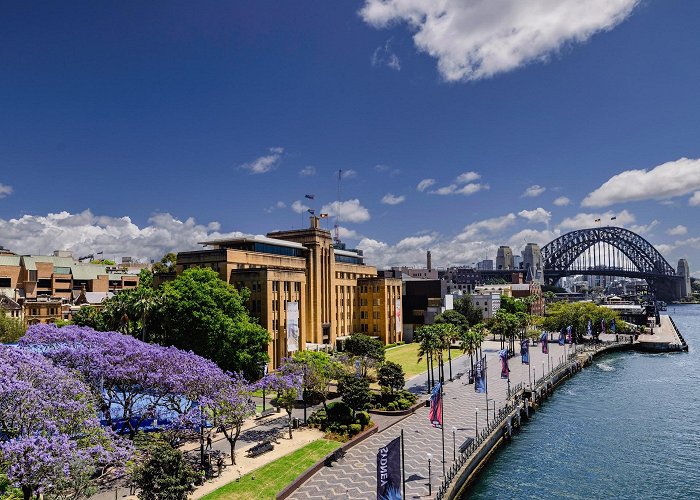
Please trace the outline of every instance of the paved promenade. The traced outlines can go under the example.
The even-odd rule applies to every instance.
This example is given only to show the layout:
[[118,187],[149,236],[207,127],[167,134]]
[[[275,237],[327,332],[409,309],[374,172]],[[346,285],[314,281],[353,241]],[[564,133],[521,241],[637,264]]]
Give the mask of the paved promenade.
[[[428,453],[432,454],[431,469],[432,494],[434,495],[442,481],[443,473],[441,429],[433,428],[428,421],[428,408],[422,408],[393,426],[374,435],[348,451],[345,457],[330,467],[324,467],[292,495],[292,499],[345,499],[376,499],[376,454],[378,449],[399,435],[403,428],[405,440],[406,498],[428,497]],[[449,468],[454,456],[454,442],[457,448],[468,438],[475,436],[475,422],[479,429],[487,424],[487,395],[474,393],[474,385],[465,385],[466,377],[445,384],[444,418],[445,436],[445,469]],[[530,347],[531,365],[521,365],[519,354],[509,361],[512,388],[520,382],[527,384],[530,378],[540,377],[558,364],[565,356],[565,348],[550,342],[550,355],[542,355],[540,345]],[[494,401],[496,410],[504,405],[507,391],[507,381],[500,378],[500,363],[498,356],[501,342],[485,341],[482,352],[487,356],[488,376],[489,420],[493,416]],[[463,356],[453,362],[453,373],[466,373],[470,357]],[[408,385],[415,385],[413,378]],[[425,386],[425,378],[421,380]]]

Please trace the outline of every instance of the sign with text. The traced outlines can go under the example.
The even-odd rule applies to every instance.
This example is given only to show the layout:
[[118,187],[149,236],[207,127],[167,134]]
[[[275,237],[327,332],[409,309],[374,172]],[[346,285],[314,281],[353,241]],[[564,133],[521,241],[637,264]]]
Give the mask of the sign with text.
[[295,302],[287,302],[286,309],[287,327],[287,350],[290,352],[299,351],[299,311],[298,302],[294,301]]
[[386,446],[379,449],[377,456],[377,500],[396,500],[402,498],[401,457],[401,438],[397,437]]

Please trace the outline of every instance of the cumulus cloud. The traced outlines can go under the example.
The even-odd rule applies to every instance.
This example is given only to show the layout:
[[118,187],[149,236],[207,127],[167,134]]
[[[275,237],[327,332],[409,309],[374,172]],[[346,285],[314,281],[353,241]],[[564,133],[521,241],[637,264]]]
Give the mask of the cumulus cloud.
[[347,222],[360,223],[370,220],[370,214],[368,209],[361,205],[359,199],[352,199],[345,201],[335,201],[329,204],[324,205],[321,209],[321,213],[326,213],[331,217],[337,217],[340,222]]
[[548,223],[551,218],[552,214],[543,208],[539,207],[534,210],[523,210],[518,213],[519,216],[526,219],[530,222],[539,223]]
[[[626,210],[619,212],[608,211],[603,213],[579,213],[574,216],[565,218],[557,227],[561,229],[572,230],[595,227],[600,224],[607,225],[614,222],[618,225],[626,226],[635,222],[635,216]],[[617,217],[614,221],[611,221],[612,217]],[[600,219],[600,222],[596,223],[596,219]]]
[[490,188],[488,184],[473,183],[469,183],[462,186],[461,187],[457,184],[452,184],[437,189],[429,192],[429,194],[444,195],[454,195],[459,194],[467,196],[473,194],[482,190],[487,190]]
[[306,205],[301,201],[297,200],[292,203],[291,207],[293,211],[299,214],[303,213],[310,209],[310,207]]
[[[651,199],[665,199],[684,195],[700,189],[700,159],[681,158],[681,159],[659,165],[650,170],[632,170],[624,171],[612,177],[598,188],[586,196],[581,204],[586,207],[603,207],[618,203]],[[695,199],[700,205],[700,196],[693,195],[691,201]]]
[[349,239],[356,240],[363,238],[363,236],[356,231],[342,226],[338,226],[338,233],[341,240],[345,240]]
[[687,234],[687,227],[680,224],[676,226],[667,230],[666,233],[673,236],[679,236]]
[[316,175],[316,169],[314,166],[308,165],[310,166],[306,166],[299,171],[299,175],[303,177],[312,176]]
[[392,39],[389,39],[382,45],[376,48],[371,57],[371,63],[373,67],[386,66],[396,71],[400,71],[401,67],[399,58],[391,49],[391,43]]
[[11,186],[0,183],[0,199],[5,197],[8,196],[13,193],[13,189]]
[[533,185],[529,187],[528,187],[521,196],[524,197],[536,197],[540,195],[546,191],[546,188],[538,185]]
[[346,170],[342,170],[341,173],[341,177],[344,179],[349,179],[356,178],[358,174],[356,170],[352,169],[348,169]]
[[287,204],[282,201],[278,201],[278,202],[264,209],[265,213],[271,213],[277,209],[283,209],[287,207],[286,205]]
[[494,234],[502,231],[513,224],[517,218],[515,214],[511,213],[503,216],[483,220],[471,223],[464,228],[461,234],[457,236],[457,241],[464,241],[476,238],[486,233]]
[[242,165],[239,167],[248,170],[250,174],[264,174],[277,167],[281,159],[284,149],[280,147],[273,147],[268,150],[270,154],[262,156],[248,163]]
[[691,206],[696,206],[700,205],[700,191],[695,191],[687,203]]
[[465,172],[459,175],[454,181],[460,184],[467,183],[477,180],[481,178],[481,176],[478,172],[468,171],[470,172]]
[[556,198],[553,203],[557,206],[567,206],[572,202],[569,198],[565,196],[561,196],[561,197]]
[[380,164],[376,164],[374,169],[378,172],[383,173],[387,173],[392,176],[400,175],[401,171],[399,168],[393,168],[387,165]]
[[521,0],[487,0],[475,1],[453,0],[431,1],[399,0],[367,0],[359,13],[365,22],[377,28],[383,28],[405,21],[414,33],[413,39],[417,49],[437,59],[439,71],[446,81],[478,80],[513,70],[531,62],[548,60],[550,56],[568,44],[584,42],[598,32],[610,30],[627,18],[640,0],[536,0],[525,2]]
[[643,235],[650,233],[653,228],[659,224],[659,220],[654,220],[647,224],[635,224],[628,226],[628,229],[633,232],[638,234]]
[[381,203],[389,205],[397,205],[405,201],[406,197],[404,195],[396,196],[391,193],[388,193],[381,199]]
[[60,212],[43,215],[25,215],[19,218],[6,220],[0,218],[0,233],[3,245],[20,254],[48,254],[57,249],[72,251],[76,256],[99,252],[103,252],[105,257],[113,257],[130,256],[143,261],[158,259],[168,252],[196,249],[199,242],[210,239],[243,236],[241,232],[220,233],[220,224],[215,221],[205,224],[199,224],[192,218],[180,220],[167,213],[154,214],[146,225],[138,226],[128,216],[118,217],[94,215],[89,209],[79,213]]
[[516,254],[521,252],[524,248],[526,243],[537,243],[541,248],[561,235],[560,230],[546,230],[538,231],[531,229],[524,229],[514,234],[507,239],[505,244],[511,247]]
[[436,183],[435,179],[429,178],[428,179],[424,179],[419,182],[416,188],[418,191],[422,192]]

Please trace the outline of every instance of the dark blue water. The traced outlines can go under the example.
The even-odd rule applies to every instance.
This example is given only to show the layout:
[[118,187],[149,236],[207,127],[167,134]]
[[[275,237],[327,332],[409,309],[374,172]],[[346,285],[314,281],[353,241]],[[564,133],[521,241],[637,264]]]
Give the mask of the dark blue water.
[[465,498],[490,499],[533,498],[606,499],[700,499],[700,305],[669,306],[667,313],[671,315],[690,346],[690,353],[662,354],[621,353],[597,357],[593,365],[563,384],[514,438],[512,442],[501,449]]

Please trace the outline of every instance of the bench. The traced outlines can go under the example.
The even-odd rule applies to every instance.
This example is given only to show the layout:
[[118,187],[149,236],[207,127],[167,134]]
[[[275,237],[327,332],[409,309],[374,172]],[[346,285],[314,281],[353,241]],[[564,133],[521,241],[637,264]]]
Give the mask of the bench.
[[250,458],[253,458],[265,453],[274,449],[274,446],[271,441],[265,441],[255,445],[249,449],[248,449],[247,453]]
[[273,406],[262,411],[259,416],[258,419],[261,419],[268,416],[272,415],[276,413],[276,410]]
[[342,448],[339,448],[332,453],[325,459],[324,464],[327,467],[331,467],[333,462],[335,461],[336,462],[344,457],[346,453]]
[[474,438],[469,437],[460,445],[459,450],[460,453],[464,453],[474,440]]

